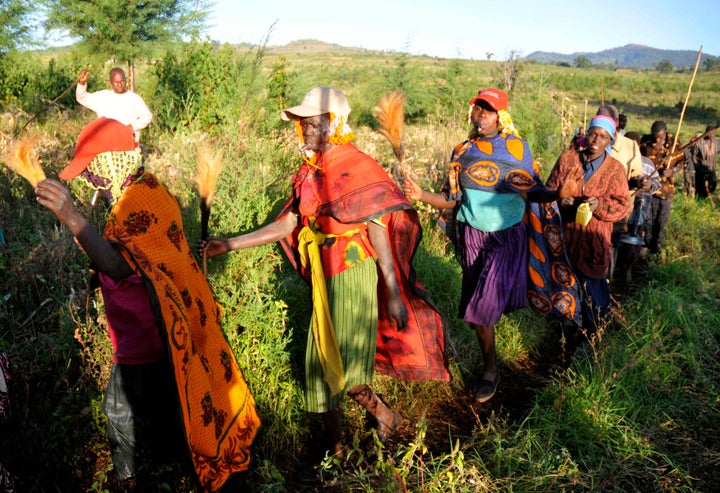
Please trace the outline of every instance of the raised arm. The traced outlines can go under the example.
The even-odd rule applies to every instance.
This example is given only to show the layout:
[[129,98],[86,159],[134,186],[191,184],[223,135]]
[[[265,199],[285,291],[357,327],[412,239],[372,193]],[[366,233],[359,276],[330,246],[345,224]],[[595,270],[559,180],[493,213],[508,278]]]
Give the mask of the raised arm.
[[133,273],[133,270],[119,251],[107,241],[91,226],[87,220],[75,207],[68,191],[59,181],[47,179],[38,183],[35,193],[38,203],[52,211],[61,222],[67,226],[90,259],[98,270],[106,274],[116,281],[124,279]]

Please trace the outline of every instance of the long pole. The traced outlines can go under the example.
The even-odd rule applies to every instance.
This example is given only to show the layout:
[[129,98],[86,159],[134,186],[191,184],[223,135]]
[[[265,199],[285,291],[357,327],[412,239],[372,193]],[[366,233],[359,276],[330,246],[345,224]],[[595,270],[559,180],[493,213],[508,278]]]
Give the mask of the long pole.
[[680,116],[677,130],[672,146],[670,154],[671,158],[676,148],[684,116],[689,99],[699,66],[701,59],[702,52],[703,46],[701,45],[700,49],[699,49],[696,62],[693,73],[687,92]]
[[65,89],[62,93],[52,100],[49,104],[44,106],[36,113],[18,130],[14,134],[15,138],[16,137],[25,130],[26,127],[39,116],[42,112],[47,111],[48,107],[53,104],[57,103],[57,101],[66,95],[72,88],[76,86],[77,82],[78,81],[74,81],[70,86]]

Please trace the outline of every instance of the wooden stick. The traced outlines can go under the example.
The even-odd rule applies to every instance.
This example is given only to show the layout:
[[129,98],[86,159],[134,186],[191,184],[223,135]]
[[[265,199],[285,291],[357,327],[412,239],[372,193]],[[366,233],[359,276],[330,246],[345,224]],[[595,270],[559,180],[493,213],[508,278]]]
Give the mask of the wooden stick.
[[70,86],[65,89],[62,93],[55,98],[47,105],[42,108],[36,113],[18,130],[14,134],[15,137],[19,136],[31,122],[35,120],[42,112],[46,111],[49,106],[57,103],[57,101],[66,95],[72,88],[76,86],[77,82],[78,81],[74,81]]
[[699,49],[696,62],[693,73],[687,92],[679,120],[678,125],[677,131],[675,135],[674,139],[670,153],[671,158],[674,153],[679,137],[680,131],[684,117],[685,112],[696,76],[701,59],[703,46],[701,45],[700,49]]

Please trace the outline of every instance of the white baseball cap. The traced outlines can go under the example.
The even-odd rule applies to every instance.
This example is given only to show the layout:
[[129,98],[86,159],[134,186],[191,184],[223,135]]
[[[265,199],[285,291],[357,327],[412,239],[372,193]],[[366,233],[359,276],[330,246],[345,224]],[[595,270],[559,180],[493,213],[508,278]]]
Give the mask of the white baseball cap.
[[301,104],[281,111],[281,118],[287,121],[292,119],[310,117],[332,112],[336,115],[343,116],[346,120],[351,109],[344,93],[336,88],[323,86],[319,86],[310,90],[305,96]]

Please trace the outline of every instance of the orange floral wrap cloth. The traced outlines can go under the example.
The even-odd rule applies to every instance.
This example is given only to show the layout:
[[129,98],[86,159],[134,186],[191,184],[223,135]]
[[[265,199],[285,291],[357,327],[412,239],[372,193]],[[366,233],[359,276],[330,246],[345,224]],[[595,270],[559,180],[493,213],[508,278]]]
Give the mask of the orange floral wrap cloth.
[[220,324],[220,309],[192,254],[184,234],[179,206],[168,190],[152,174],[146,173],[128,188],[113,208],[105,228],[105,239],[118,246],[129,263],[144,280],[171,358],[181,406],[186,437],[200,485],[207,491],[218,491],[231,475],[248,470],[251,460],[250,447],[260,425],[254,401],[235,357],[226,340]]

